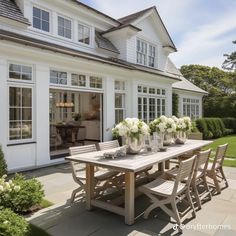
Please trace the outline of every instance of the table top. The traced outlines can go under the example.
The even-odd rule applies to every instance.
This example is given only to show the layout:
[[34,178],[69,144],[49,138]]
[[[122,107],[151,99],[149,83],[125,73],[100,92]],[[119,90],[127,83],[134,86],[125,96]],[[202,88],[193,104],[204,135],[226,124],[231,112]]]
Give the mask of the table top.
[[135,155],[128,154],[124,157],[113,159],[104,159],[103,154],[107,152],[112,151],[112,149],[108,150],[94,152],[86,153],[67,157],[64,159],[77,162],[93,164],[97,166],[105,167],[119,170],[120,171],[130,171],[137,172],[155,164],[177,157],[187,152],[193,151],[201,148],[213,142],[214,141],[196,140],[187,140],[184,145],[174,145],[168,146],[166,152],[140,152],[139,154]]

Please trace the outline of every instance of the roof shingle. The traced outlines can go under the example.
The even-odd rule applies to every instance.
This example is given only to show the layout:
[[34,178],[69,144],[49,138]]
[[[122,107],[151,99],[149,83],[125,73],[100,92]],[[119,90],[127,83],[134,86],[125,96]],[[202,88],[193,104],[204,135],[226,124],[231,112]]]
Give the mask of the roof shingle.
[[30,25],[30,22],[24,16],[19,8],[15,3],[14,0],[0,0],[0,16],[3,17],[9,18],[9,19],[20,22],[24,24]]

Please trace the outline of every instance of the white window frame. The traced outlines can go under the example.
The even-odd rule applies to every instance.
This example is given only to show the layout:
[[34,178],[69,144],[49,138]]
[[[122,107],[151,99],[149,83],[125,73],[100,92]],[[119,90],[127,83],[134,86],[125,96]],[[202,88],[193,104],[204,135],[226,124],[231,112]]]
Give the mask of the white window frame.
[[[70,41],[73,41],[73,26],[74,28],[73,23],[74,23],[73,20],[60,14],[57,14],[57,35],[62,38]],[[71,30],[70,28],[71,32],[71,38],[66,37],[65,34],[65,29],[67,28],[63,27],[63,36],[61,35],[59,35],[59,17],[63,18],[63,20],[67,20],[71,22]]]
[[[92,32],[91,26],[85,24],[81,22],[78,22],[77,27],[78,28],[77,31],[78,29],[77,41],[79,44],[87,46],[91,46],[91,40],[92,42],[91,38]],[[84,42],[80,42],[79,39],[79,33],[80,35],[79,30],[79,25],[80,25],[84,27],[88,28],[89,32],[89,43],[88,44]],[[84,31],[82,32],[84,33]],[[82,35],[84,36],[84,34]]]
[[182,100],[183,108],[182,106],[183,112],[183,116],[188,116],[193,120],[200,118],[200,99],[196,98],[184,97]]
[[[7,142],[11,145],[29,143],[35,142],[35,108],[35,80],[35,69],[34,65],[22,62],[16,61],[8,61],[7,66],[8,75],[7,88],[7,100],[6,98],[8,110],[7,113],[7,121],[8,119],[7,128],[8,132],[7,133]],[[32,137],[28,139],[20,139],[10,140],[10,87],[21,88],[27,88],[31,89],[31,106],[32,118],[31,122],[32,128]],[[14,64],[24,66],[28,66],[32,68],[32,80],[22,80],[9,78],[9,69],[11,64]]]
[[[141,38],[137,38],[136,41],[136,63],[140,65],[146,66],[151,68],[155,68],[156,67],[157,55],[157,47],[156,45],[145,40]],[[153,66],[150,65],[150,58],[154,59]],[[137,42],[140,42],[140,45],[146,45],[146,49],[141,46],[138,48],[139,43]],[[141,61],[139,60],[139,56],[141,56]],[[152,53],[153,51],[154,48],[154,53]],[[152,51],[151,49],[152,46]]]
[[[116,107],[115,101],[114,103],[115,119],[115,123],[118,123],[125,119],[126,115],[126,95],[127,97],[126,92],[126,82],[122,80],[115,80],[114,83],[114,87],[115,93],[114,100],[118,94],[119,95],[120,95],[122,99],[122,107]],[[118,121],[116,115],[116,111],[123,111],[123,119]],[[120,85],[119,88],[116,88],[116,83],[122,83],[122,88]]]
[[[50,85],[63,86],[68,86],[69,85],[68,78],[68,72],[67,71],[62,69],[60,70],[52,68],[50,68],[49,73],[49,81]],[[60,83],[52,83],[51,80],[51,71],[54,71],[58,73],[66,73],[67,77],[66,75],[66,84]],[[58,76],[57,79],[59,79]]]
[[[166,89],[162,88],[153,87],[144,85],[138,85],[137,89],[138,91],[138,118],[143,120],[148,123],[154,119],[162,115],[166,115],[167,109],[167,104]],[[153,119],[150,119],[150,100],[153,99],[154,99],[155,103],[154,115]],[[157,90],[160,90],[161,92],[160,94],[158,94]],[[155,90],[155,94],[149,91],[152,91]],[[144,103],[146,100],[146,104],[144,107]],[[158,102],[160,104],[157,106]],[[165,91],[165,93],[162,92],[163,91]],[[141,105],[141,110],[140,108]],[[140,102],[141,100],[141,104]],[[158,108],[159,106],[159,110]]]
[[[46,9],[43,7],[35,5],[33,5],[32,8],[32,28],[37,31],[47,34],[50,34],[51,33],[52,25],[51,27],[52,23],[51,16],[51,11],[47,9]],[[41,12],[44,11],[48,13],[49,15],[49,22],[48,20],[49,26],[49,31],[46,31],[42,29],[42,26],[41,29],[34,27],[33,23],[34,17],[33,11],[35,7],[36,8],[37,8],[41,10]],[[43,21],[41,18],[40,21]]]

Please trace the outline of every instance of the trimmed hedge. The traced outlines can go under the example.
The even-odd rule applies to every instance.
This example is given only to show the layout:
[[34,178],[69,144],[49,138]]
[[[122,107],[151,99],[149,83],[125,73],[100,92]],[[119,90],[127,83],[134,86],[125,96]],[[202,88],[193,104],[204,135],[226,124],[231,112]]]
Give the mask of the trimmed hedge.
[[0,145],[0,179],[3,175],[7,174],[7,166],[6,162],[4,158],[4,154]]
[[222,118],[222,120],[226,128],[232,130],[231,132],[234,133],[236,133],[236,118],[233,118],[230,117],[226,118]]
[[223,119],[217,118],[204,118],[200,119],[197,119],[196,121],[196,125],[199,131],[203,133],[203,138],[205,139],[209,139],[223,137],[226,133],[225,125],[224,124],[222,120]]

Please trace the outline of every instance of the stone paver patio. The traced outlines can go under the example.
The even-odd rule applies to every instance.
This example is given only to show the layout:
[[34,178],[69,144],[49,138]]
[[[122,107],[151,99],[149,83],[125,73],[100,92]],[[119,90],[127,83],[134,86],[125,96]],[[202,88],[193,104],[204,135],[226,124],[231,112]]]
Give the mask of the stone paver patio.
[[[52,207],[42,210],[29,217],[30,221],[44,229],[52,235],[59,236],[84,236],[88,235],[99,236],[106,236],[110,235],[119,236],[129,235],[133,236],[152,235],[179,235],[179,233],[172,228],[174,224],[170,223],[170,218],[164,212],[159,209],[155,210],[148,220],[144,220],[142,217],[138,218],[134,225],[130,226],[125,225],[122,217],[106,211],[98,209],[89,212],[85,208],[84,200],[80,199],[72,205],[68,204],[71,192],[76,186],[72,179],[70,166],[67,164],[37,170],[27,173],[30,176],[34,176],[43,183],[46,195],[46,199],[55,203]],[[212,201],[206,202],[203,206],[202,210],[197,211],[197,218],[184,222],[185,228],[182,235],[189,235],[194,236],[203,235],[213,235],[236,236],[236,168],[229,168],[225,167],[224,169],[229,182],[229,188],[223,190],[221,194],[213,197]],[[138,210],[144,210],[148,203],[144,196],[140,196],[135,203]]]

